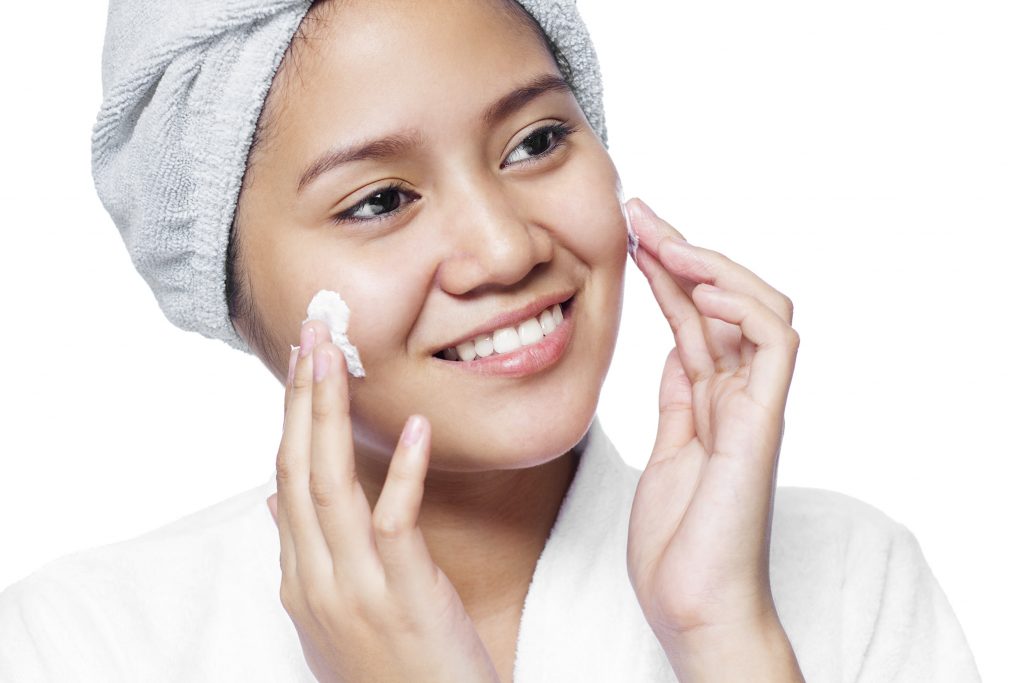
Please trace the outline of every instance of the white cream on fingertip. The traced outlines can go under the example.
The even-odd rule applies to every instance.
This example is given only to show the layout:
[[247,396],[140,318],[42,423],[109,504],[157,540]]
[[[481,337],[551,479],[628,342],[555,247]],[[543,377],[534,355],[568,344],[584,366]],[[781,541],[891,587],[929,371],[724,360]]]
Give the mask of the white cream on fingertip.
[[365,371],[363,367],[356,347],[349,341],[347,334],[350,316],[350,309],[337,292],[329,290],[320,290],[312,298],[307,308],[307,317],[303,324],[311,320],[320,320],[326,323],[330,331],[332,342],[339,347],[345,357],[349,373],[355,377],[365,377]]

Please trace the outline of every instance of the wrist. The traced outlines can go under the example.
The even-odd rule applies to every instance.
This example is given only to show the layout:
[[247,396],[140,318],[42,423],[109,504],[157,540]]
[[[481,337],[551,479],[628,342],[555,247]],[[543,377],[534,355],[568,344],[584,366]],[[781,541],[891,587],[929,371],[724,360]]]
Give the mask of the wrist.
[[707,625],[681,632],[657,635],[680,683],[740,682],[754,680],[775,683],[803,683],[804,679],[791,644],[775,612],[755,620],[726,624]]

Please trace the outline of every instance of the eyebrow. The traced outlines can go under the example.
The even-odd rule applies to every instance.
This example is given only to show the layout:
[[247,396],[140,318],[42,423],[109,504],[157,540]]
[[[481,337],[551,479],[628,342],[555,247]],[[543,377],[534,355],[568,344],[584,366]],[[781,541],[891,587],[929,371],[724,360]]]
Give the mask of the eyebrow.
[[[417,130],[399,132],[369,141],[358,142],[352,145],[329,150],[315,160],[300,177],[296,192],[300,192],[319,176],[347,163],[363,160],[384,160],[397,157],[423,144],[423,137]],[[507,118],[538,97],[551,92],[572,92],[570,85],[560,76],[546,72],[535,77],[525,84],[502,96],[483,111],[482,120],[487,126],[492,126]]]

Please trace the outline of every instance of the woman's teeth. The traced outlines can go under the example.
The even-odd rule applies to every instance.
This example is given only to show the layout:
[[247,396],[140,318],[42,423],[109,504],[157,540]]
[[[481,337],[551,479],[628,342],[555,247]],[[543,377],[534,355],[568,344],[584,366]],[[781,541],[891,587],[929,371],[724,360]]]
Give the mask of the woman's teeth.
[[488,334],[484,334],[456,346],[443,350],[442,357],[447,360],[454,361],[468,361],[493,355],[507,353],[540,341],[547,335],[554,331],[564,320],[561,305],[556,303],[536,317],[530,318],[513,327],[500,328]]

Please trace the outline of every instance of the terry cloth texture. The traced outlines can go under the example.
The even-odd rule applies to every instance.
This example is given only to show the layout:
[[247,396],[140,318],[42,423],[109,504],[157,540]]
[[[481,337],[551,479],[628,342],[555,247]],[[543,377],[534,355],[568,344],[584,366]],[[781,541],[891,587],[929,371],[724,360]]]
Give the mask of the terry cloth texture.
[[[265,501],[276,488],[273,477],[266,484],[137,539],[72,555],[50,564],[0,594],[0,681],[135,683],[315,681],[305,662],[296,630],[280,602],[279,538]],[[821,489],[779,487],[775,495],[770,562],[772,592],[782,622],[807,681],[818,683],[978,683],[979,675],[959,622],[911,532],[868,504]],[[666,656],[641,612],[625,567],[629,516],[640,472],[623,460],[596,420],[577,449],[581,460],[536,565],[524,603],[516,645],[513,676],[515,683],[677,683]]]
[[[226,294],[226,250],[248,152],[265,96],[287,48],[311,0],[190,0],[184,3],[147,0],[110,0],[103,56],[103,100],[92,135],[92,169],[98,195],[122,235],[135,267],[149,285],[166,317],[175,325],[252,353],[229,321]],[[559,64],[594,132],[607,144],[599,66],[590,37],[573,0],[519,0],[563,54],[569,68]]]

